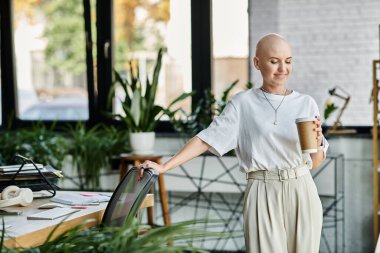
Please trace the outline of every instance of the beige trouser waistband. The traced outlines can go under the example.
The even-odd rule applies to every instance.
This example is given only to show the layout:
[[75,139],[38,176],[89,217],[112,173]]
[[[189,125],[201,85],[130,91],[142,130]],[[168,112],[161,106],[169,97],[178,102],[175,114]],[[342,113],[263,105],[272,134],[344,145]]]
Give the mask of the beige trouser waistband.
[[293,169],[286,169],[275,171],[262,171],[264,170],[258,171],[254,171],[246,173],[246,180],[250,179],[269,180],[278,180],[283,181],[289,179],[297,178],[301,176],[305,175],[309,173],[309,167],[306,165],[301,165]]

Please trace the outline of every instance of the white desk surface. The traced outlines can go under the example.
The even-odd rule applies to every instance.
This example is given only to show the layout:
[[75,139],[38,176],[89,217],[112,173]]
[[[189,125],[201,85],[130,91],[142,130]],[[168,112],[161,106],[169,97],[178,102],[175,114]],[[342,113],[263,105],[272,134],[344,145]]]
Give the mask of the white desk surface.
[[[41,205],[50,201],[49,197],[48,199],[35,199],[30,207],[8,207],[2,209],[13,210],[22,210],[22,215],[13,215],[3,216],[5,224],[11,226],[5,229],[6,238],[3,244],[8,247],[16,247],[20,246],[25,247],[33,247],[41,245],[45,242],[50,233],[58,224],[62,223],[55,232],[52,238],[53,239],[58,235],[78,225],[83,224],[84,229],[100,224],[106,207],[109,202],[100,203],[100,205],[94,206],[86,206],[88,207],[70,215],[52,220],[27,220],[28,215],[44,211],[41,209],[36,209]],[[142,208],[153,206],[154,201],[153,194],[148,194],[145,199],[141,207]],[[61,193],[66,193],[63,191],[57,191],[57,195]]]

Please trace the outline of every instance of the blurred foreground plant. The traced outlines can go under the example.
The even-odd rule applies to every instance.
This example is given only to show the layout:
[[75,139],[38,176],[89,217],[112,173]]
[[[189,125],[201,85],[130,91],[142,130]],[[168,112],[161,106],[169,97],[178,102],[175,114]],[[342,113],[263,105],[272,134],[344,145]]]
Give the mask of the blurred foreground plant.
[[198,248],[186,242],[187,240],[201,239],[205,237],[213,237],[218,238],[232,235],[225,233],[205,231],[203,228],[196,228],[202,226],[204,222],[217,223],[221,221],[194,220],[190,221],[186,221],[157,228],[152,228],[142,235],[138,235],[140,226],[137,218],[129,221],[122,227],[97,227],[80,231],[83,225],[78,226],[59,235],[53,240],[49,241],[52,237],[52,235],[61,224],[56,227],[42,246],[35,248],[20,248],[12,249],[5,247],[3,243],[4,237],[4,220],[0,246],[0,252],[5,253],[62,253],[66,252],[87,253],[117,253],[121,252],[142,253],[153,253],[182,252],[186,251],[195,252],[209,252]]

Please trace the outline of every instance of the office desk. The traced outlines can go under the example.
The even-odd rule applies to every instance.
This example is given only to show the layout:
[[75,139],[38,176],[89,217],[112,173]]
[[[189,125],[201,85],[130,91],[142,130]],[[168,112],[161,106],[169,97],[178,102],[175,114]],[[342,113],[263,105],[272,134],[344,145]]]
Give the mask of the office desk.
[[[6,225],[11,225],[11,227],[5,229],[7,237],[4,242],[4,245],[8,247],[33,247],[41,245],[45,242],[48,236],[58,224],[62,222],[58,229],[54,233],[52,240],[60,234],[81,224],[83,224],[83,228],[89,228],[100,224],[108,202],[102,203],[97,206],[88,206],[88,207],[70,215],[52,220],[27,220],[27,216],[31,214],[43,211],[42,209],[36,209],[41,205],[50,201],[50,199],[37,199],[33,201],[32,206],[26,207],[9,207],[3,209],[15,210],[15,209],[24,211],[20,216],[3,216]],[[153,194],[148,194],[142,204],[141,208],[145,208],[153,206],[154,202]]]

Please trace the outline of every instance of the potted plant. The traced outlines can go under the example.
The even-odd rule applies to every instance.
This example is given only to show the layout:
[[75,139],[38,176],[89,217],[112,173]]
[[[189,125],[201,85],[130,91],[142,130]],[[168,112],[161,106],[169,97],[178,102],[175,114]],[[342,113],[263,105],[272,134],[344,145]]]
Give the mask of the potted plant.
[[15,163],[14,159],[14,155],[18,153],[31,159],[37,163],[48,164],[59,170],[62,170],[64,159],[67,153],[68,145],[66,138],[56,133],[54,123],[50,128],[41,122],[38,122],[31,127],[14,130],[7,129],[0,132],[0,144],[2,148],[0,152],[0,164],[5,165]]
[[113,118],[121,120],[126,124],[129,133],[131,149],[134,154],[143,155],[154,153],[153,152],[155,137],[155,128],[160,118],[168,112],[170,112],[172,107],[178,102],[192,95],[194,93],[184,93],[172,101],[166,109],[161,106],[156,104],[155,101],[158,85],[160,72],[162,63],[163,47],[158,52],[153,74],[152,79],[147,78],[145,87],[142,86],[139,75],[138,67],[131,60],[128,65],[128,73],[126,79],[118,72],[114,70],[115,80],[110,93],[108,101],[111,101],[117,87],[121,87],[125,93],[125,97],[121,101],[122,107],[124,114],[110,114]]
[[112,156],[126,150],[126,144],[128,140],[125,132],[118,129],[112,126],[107,126],[102,124],[98,124],[88,129],[82,122],[78,122],[75,126],[68,126],[66,130],[70,144],[68,152],[72,157],[72,164],[77,170],[79,181],[78,187],[82,190],[100,190],[100,179],[102,170],[110,168]]

